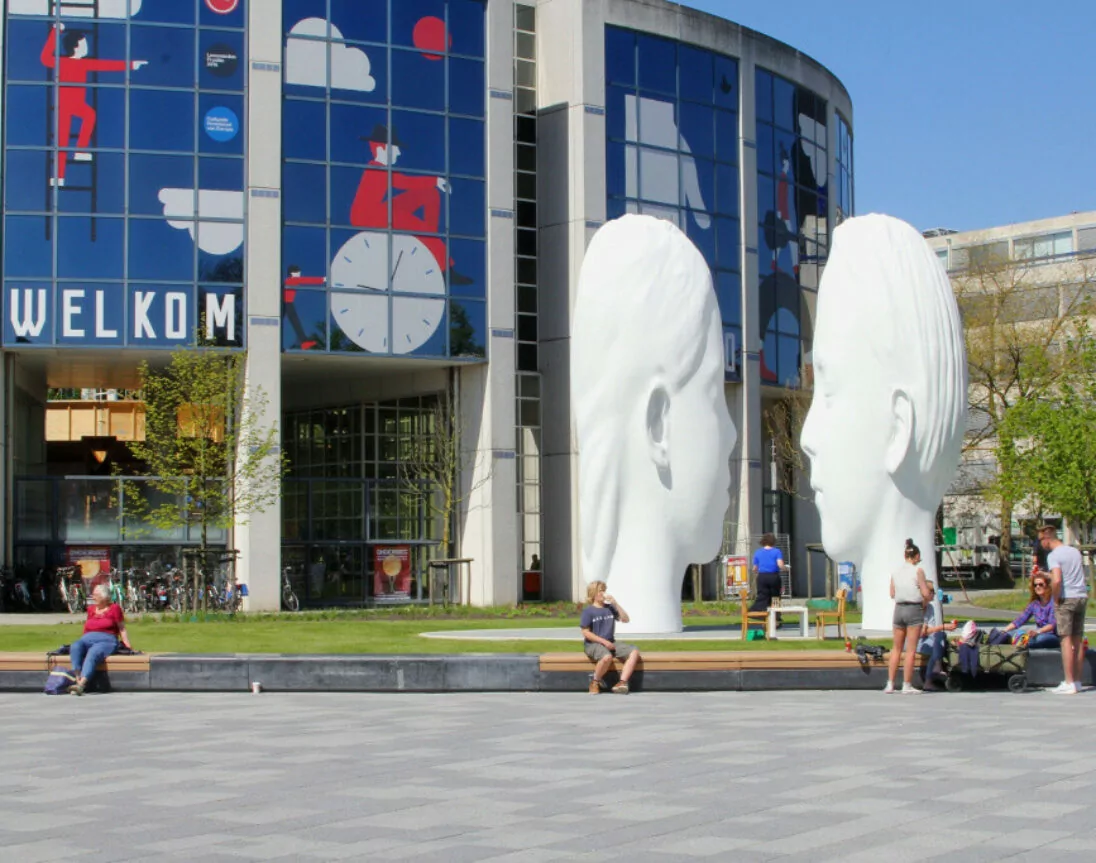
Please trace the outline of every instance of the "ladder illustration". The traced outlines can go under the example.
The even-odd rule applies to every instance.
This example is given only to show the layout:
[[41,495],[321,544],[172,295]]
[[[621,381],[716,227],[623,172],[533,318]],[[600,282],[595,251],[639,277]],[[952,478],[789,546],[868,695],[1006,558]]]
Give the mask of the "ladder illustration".
[[[98,203],[98,158],[94,156],[87,162],[77,162],[72,158],[75,148],[66,148],[71,150],[66,159],[66,178],[64,186],[53,182],[57,175],[57,157],[60,151],[56,148],[58,119],[57,110],[60,82],[58,57],[57,68],[45,70],[51,86],[47,87],[46,134],[46,163],[44,188],[46,211],[54,212],[52,192],[55,188],[59,194],[67,192],[87,192],[90,196],[90,238],[93,243],[97,238],[97,222],[96,217]],[[97,48],[99,33],[99,0],[50,0],[50,15],[56,19],[62,17],[91,19],[86,27],[90,44]],[[90,72],[88,83],[90,95],[89,106],[98,114],[98,72]],[[88,167],[88,180],[83,184],[73,183],[70,176],[75,166]],[[45,221],[45,239],[51,240],[53,219],[47,217]],[[98,128],[93,131],[89,149],[93,151],[97,146]],[[56,50],[60,52],[60,43]],[[70,145],[72,137],[70,129]]]

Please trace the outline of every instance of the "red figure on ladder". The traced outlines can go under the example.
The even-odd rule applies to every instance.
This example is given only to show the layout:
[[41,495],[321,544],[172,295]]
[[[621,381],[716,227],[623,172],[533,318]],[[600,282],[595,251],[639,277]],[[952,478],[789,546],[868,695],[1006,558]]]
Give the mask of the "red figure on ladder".
[[64,186],[67,158],[67,148],[71,137],[73,120],[78,117],[81,124],[75,152],[73,156],[74,161],[91,161],[93,155],[88,151],[96,123],[96,112],[87,102],[86,88],[89,72],[124,72],[128,68],[138,70],[149,61],[137,60],[131,62],[88,58],[89,48],[86,33],[74,30],[65,33],[61,40],[61,57],[57,56],[58,33],[66,28],[61,22],[51,30],[41,54],[41,63],[48,68],[57,70],[56,78],[61,84],[58,95],[57,130],[59,152],[57,162],[57,176],[50,180],[51,185]]

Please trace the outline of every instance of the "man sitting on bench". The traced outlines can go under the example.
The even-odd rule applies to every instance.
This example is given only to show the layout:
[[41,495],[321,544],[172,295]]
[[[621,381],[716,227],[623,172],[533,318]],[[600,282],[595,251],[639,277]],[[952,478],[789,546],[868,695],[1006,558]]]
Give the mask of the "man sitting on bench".
[[589,687],[590,694],[599,694],[608,688],[603,676],[612,668],[615,657],[624,660],[624,666],[618,683],[612,687],[612,692],[619,694],[629,694],[629,682],[640,656],[639,650],[632,645],[615,641],[615,622],[619,620],[624,623],[629,623],[628,613],[606,594],[607,584],[603,581],[593,581],[587,587],[588,605],[582,612],[580,625],[584,640],[584,649],[587,656],[596,663]]

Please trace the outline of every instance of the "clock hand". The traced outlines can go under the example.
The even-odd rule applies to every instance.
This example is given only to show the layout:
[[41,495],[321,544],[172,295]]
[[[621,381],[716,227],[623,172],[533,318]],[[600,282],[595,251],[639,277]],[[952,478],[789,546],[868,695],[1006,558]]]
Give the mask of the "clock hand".
[[398,256],[397,261],[392,273],[392,280],[394,281],[399,266],[402,260],[403,251],[401,251]]

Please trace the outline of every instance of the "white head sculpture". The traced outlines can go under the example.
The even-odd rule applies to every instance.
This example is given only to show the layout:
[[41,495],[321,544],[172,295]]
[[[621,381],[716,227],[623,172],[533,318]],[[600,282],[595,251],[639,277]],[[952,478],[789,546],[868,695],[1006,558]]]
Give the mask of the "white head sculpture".
[[821,522],[822,543],[831,559],[855,562],[862,577],[864,629],[890,630],[893,605],[888,588],[890,575],[901,563],[907,536],[924,551],[922,565],[929,580],[936,582],[934,544],[935,513],[957,467],[967,412],[967,369],[962,325],[952,287],[939,260],[916,229],[899,220],[879,214],[845,220],[834,232],[832,249],[820,284],[813,346],[814,396],[802,433],[802,448],[811,460],[811,482]]
[[604,225],[591,241],[583,263],[574,310],[571,347],[571,394],[579,456],[579,502],[584,580],[606,580],[613,595],[630,614],[629,632],[676,632],[682,629],[680,601],[682,578],[689,563],[711,561],[720,551],[724,518],[729,504],[729,459],[737,439],[724,396],[724,354],[721,320],[707,265],[695,246],[671,223],[648,216],[627,215]]

